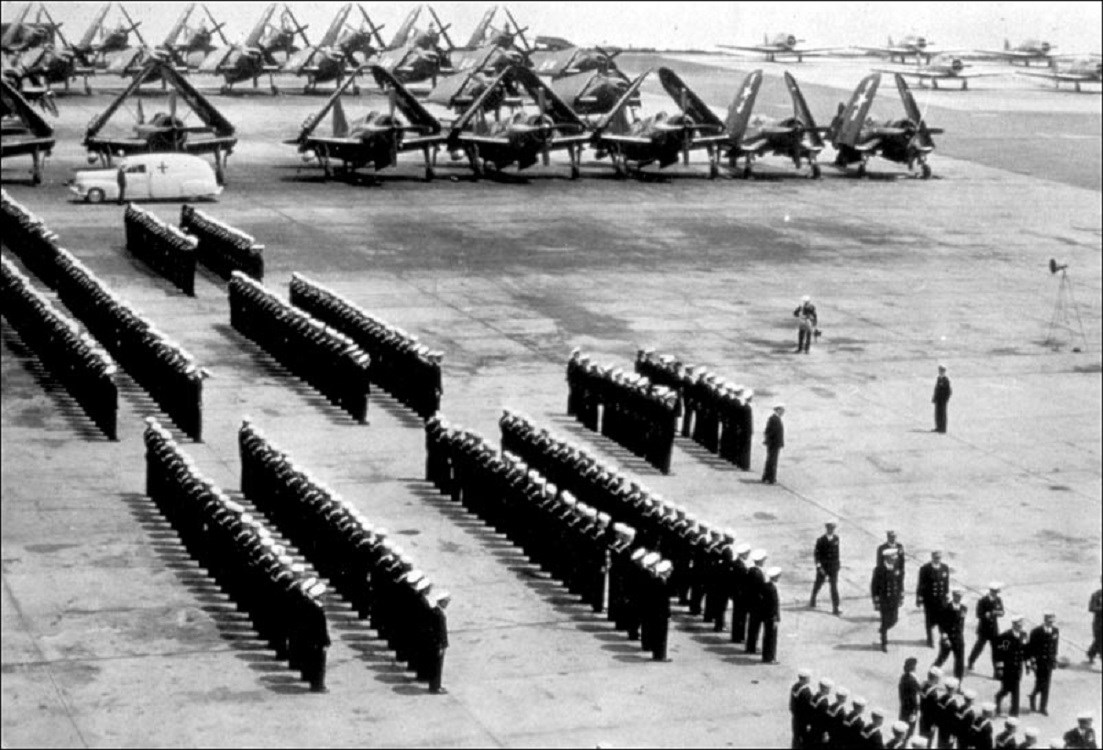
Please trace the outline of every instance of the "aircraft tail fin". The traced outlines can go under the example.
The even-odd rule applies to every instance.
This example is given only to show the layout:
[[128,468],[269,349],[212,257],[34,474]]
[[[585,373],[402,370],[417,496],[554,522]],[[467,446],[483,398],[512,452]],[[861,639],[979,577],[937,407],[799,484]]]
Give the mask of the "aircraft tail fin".
[[916,132],[913,141],[914,145],[924,149],[933,149],[934,145],[931,133],[924,121],[922,114],[914,98],[903,77],[899,74],[895,74],[895,80],[908,118],[916,127]]
[[804,127],[807,138],[814,147],[822,148],[824,144],[821,133],[817,126],[804,97],[795,79],[789,72],[785,72],[784,78],[793,103],[794,116]]
[[759,69],[748,74],[741,85],[728,109],[725,124],[727,134],[733,143],[739,143],[745,135],[746,130],[762,80],[763,70]]
[[862,80],[856,89],[848,103],[839,114],[833,126],[833,139],[835,143],[853,147],[856,143],[869,111],[880,82],[881,73],[873,73]]
[[347,120],[342,103],[338,96],[333,106],[332,135],[339,138],[346,136],[349,129]]

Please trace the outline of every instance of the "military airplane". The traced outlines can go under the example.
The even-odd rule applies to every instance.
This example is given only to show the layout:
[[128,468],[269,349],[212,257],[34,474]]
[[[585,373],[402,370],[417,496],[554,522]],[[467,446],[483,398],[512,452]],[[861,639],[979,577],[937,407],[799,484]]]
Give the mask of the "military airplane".
[[914,67],[895,69],[875,69],[879,72],[902,75],[906,78],[917,78],[922,87],[928,80],[932,88],[939,89],[939,81],[961,81],[960,90],[967,90],[969,80],[977,78],[996,76],[1000,73],[990,72],[970,72],[968,68],[973,67],[963,62],[960,57],[944,54],[939,54],[930,59],[928,64]]
[[[725,125],[693,91],[669,68],[659,68],[657,72],[663,89],[679,106],[681,111],[676,116],[661,112],[641,120],[630,105],[651,69],[635,79],[612,110],[596,122],[592,138],[597,158],[610,157],[618,177],[627,177],[631,164],[639,169],[653,162],[664,168],[677,162],[680,156],[688,166],[690,150],[705,148],[709,159],[709,179],[719,175],[718,153],[721,146],[727,139]],[[629,108],[633,110],[631,120],[628,113]]]
[[147,62],[153,58],[169,62],[181,68],[186,67],[186,62],[181,55],[181,48],[178,41],[182,33],[186,30],[189,19],[195,9],[196,3],[188,3],[160,44],[153,46],[148,44],[138,28],[141,23],[135,23],[123,5],[118,6],[137,37],[139,44],[116,52],[108,56],[106,71],[125,77],[132,77],[143,71],[151,77],[142,82],[155,81],[161,68],[147,66]]
[[855,48],[870,54],[888,57],[890,62],[895,61],[898,57],[901,63],[906,63],[908,57],[914,57],[917,62],[924,60],[929,64],[932,57],[936,53],[931,47],[932,41],[921,35],[908,35],[895,44],[890,36],[887,41],[887,47],[859,47]]
[[[389,107],[387,113],[373,110],[351,124],[347,121],[341,98],[352,81],[351,76],[335,91],[320,110],[305,121],[298,136],[284,143],[297,146],[300,154],[311,154],[323,168],[326,178],[332,174],[331,160],[341,161],[346,170],[354,170],[369,164],[377,170],[396,165],[400,152],[422,150],[425,162],[425,177],[427,181],[433,178],[437,151],[444,138],[442,126],[390,72],[378,65],[370,65],[369,69],[379,86],[387,92]],[[323,135],[317,133],[319,126],[331,111],[332,115],[331,134]]]
[[[498,75],[490,64],[490,59],[498,53],[498,47],[491,45],[481,49],[482,56],[466,57],[464,66],[461,70],[439,79],[436,85],[425,97],[425,101],[448,108],[458,114],[465,112],[471,105],[491,84]],[[494,96],[484,100],[485,111],[496,110],[502,106],[507,98],[519,105],[520,101],[516,98],[512,80],[507,77],[505,86]]]
[[1082,92],[1082,83],[1103,83],[1103,61],[1097,56],[1088,56],[1080,58],[1073,59],[1068,62],[1059,62],[1055,60],[1050,70],[1044,71],[1015,71],[1020,75],[1052,81],[1056,87],[1060,88],[1061,83],[1073,83],[1076,92]]
[[[489,166],[499,171],[513,163],[522,171],[541,160],[546,167],[550,164],[550,151],[565,149],[569,153],[571,179],[579,178],[581,151],[590,138],[586,125],[534,72],[525,67],[517,66],[505,70],[492,82],[454,123],[448,137],[448,147],[453,154],[464,153],[476,178],[483,176]],[[537,103],[538,113],[529,115],[518,109],[507,119],[490,122],[486,115],[488,102],[503,95],[509,82],[518,85]]]
[[793,106],[793,115],[780,121],[752,115],[763,76],[762,70],[756,70],[746,76],[729,109],[726,124],[727,143],[721,147],[727,154],[731,169],[735,170],[740,156],[744,159],[743,178],[750,178],[754,160],[765,154],[787,156],[799,170],[804,162],[809,165],[812,178],[817,179],[822,175],[817,159],[824,146],[823,133],[829,129],[817,126],[795,79],[789,72],[785,72],[784,78]]
[[3,30],[0,34],[0,49],[7,53],[18,52],[27,48],[54,42],[55,25],[43,22],[41,18],[42,12],[40,8],[36,21],[30,22],[26,20],[32,7],[33,3],[27,3],[13,20],[4,22]]
[[102,6],[77,44],[70,44],[61,31],[61,24],[55,24],[44,4],[39,8],[54,29],[55,40],[24,49],[19,55],[15,67],[15,74],[30,81],[32,85],[50,88],[52,84],[63,84],[67,92],[70,87],[70,80],[79,77],[83,79],[85,94],[91,94],[89,79],[96,71],[93,62],[95,56],[94,39],[102,27],[102,21],[110,7],[109,3]]
[[535,72],[541,76],[550,78],[552,89],[579,115],[601,115],[606,113],[617,103],[632,81],[616,66],[615,59],[623,51],[618,49],[609,50],[599,47],[588,49],[580,48],[561,38],[541,36],[535,39],[533,50],[527,55]]
[[1012,46],[1009,40],[1005,39],[1003,49],[999,50],[978,50],[977,53],[986,57],[998,59],[1013,65],[1020,63],[1028,67],[1034,62],[1040,62],[1047,65],[1054,59],[1053,51],[1056,47],[1045,40],[1028,39],[1017,45]]
[[[173,151],[193,154],[210,153],[214,155],[216,176],[220,184],[225,184],[225,164],[237,141],[233,125],[167,60],[151,58],[144,67],[158,70],[143,70],[136,75],[129,86],[100,114],[93,119],[87,129],[82,143],[89,152],[89,162],[99,160],[106,166],[111,166],[112,157],[122,154]],[[146,123],[141,99],[137,100],[136,122],[133,126],[133,136],[127,137],[102,136],[101,132],[127,99],[138,91],[142,82],[151,76],[163,80],[170,88],[168,112],[157,113]],[[178,99],[183,99],[189,111],[179,112]],[[187,119],[193,114],[202,124],[188,125]]]
[[772,38],[767,35],[763,36],[763,44],[747,46],[721,44],[715,45],[722,48],[747,52],[754,52],[764,55],[767,62],[775,62],[780,57],[795,58],[797,62],[802,62],[804,55],[818,55],[830,51],[828,48],[816,49],[810,49],[797,47],[805,41],[792,33],[783,32],[775,34]]
[[279,93],[272,76],[280,70],[281,64],[276,56],[277,51],[286,51],[294,49],[294,35],[304,35],[305,28],[296,24],[292,29],[286,14],[281,15],[280,27],[270,26],[278,4],[274,2],[267,5],[257,23],[242,44],[228,46],[214,50],[202,62],[198,68],[199,72],[223,76],[224,83],[220,90],[223,94],[230,92],[234,84],[252,80],[254,90],[258,87],[259,77],[268,75],[271,93]]
[[[289,58],[282,68],[282,72],[289,72],[297,76],[304,76],[308,79],[303,93],[315,92],[319,83],[335,81],[338,88],[342,88],[343,79],[348,73],[350,58],[337,44],[352,8],[352,3],[347,3],[338,9],[337,13],[318,45],[307,44]],[[353,83],[354,93],[359,93],[359,86]]]
[[895,73],[895,81],[905,109],[906,118],[879,123],[866,120],[881,80],[881,73],[873,73],[862,80],[847,105],[839,104],[839,111],[832,123],[828,136],[836,150],[835,166],[845,170],[850,164],[859,163],[858,176],[865,176],[867,163],[870,157],[878,153],[885,160],[906,164],[911,171],[918,164],[923,179],[930,179],[931,169],[926,160],[935,147],[931,135],[942,133],[941,129],[928,127],[903,77]]
[[529,57],[532,51],[523,33],[528,29],[519,26],[507,8],[506,12],[508,19],[501,30],[490,25],[499,7],[494,5],[486,13],[475,29],[467,46],[450,50],[449,57],[452,72],[462,73],[477,65],[477,70],[491,76],[496,76],[512,66],[530,66]]
[[55,142],[53,135],[53,129],[31,106],[15,87],[8,80],[0,80],[0,158],[30,155],[32,159],[32,180],[35,185],[42,183],[42,173],[46,157],[50,155]]
[[[451,66],[447,59],[449,49],[455,49],[446,31],[451,27],[442,23],[432,7],[427,8],[435,21],[426,31],[415,30],[414,25],[424,6],[417,6],[407,17],[388,45],[383,45],[377,33],[375,38],[380,42],[377,55],[373,62],[391,72],[400,82],[411,83],[429,80],[435,87],[442,68],[451,73]],[[441,47],[441,40],[447,42],[448,50]]]

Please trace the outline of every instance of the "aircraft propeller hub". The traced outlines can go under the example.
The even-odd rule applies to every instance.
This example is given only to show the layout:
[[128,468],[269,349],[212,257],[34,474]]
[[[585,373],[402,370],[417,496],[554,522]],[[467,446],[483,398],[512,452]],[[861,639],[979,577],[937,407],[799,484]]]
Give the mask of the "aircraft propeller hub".
[[956,72],[960,72],[964,67],[962,60],[958,58],[953,58],[951,65],[952,70]]
[[787,45],[791,48],[796,46],[798,39],[793,35],[789,35],[786,40]]
[[927,41],[925,37],[918,37],[916,41],[916,46],[920,49],[925,49],[927,45]]

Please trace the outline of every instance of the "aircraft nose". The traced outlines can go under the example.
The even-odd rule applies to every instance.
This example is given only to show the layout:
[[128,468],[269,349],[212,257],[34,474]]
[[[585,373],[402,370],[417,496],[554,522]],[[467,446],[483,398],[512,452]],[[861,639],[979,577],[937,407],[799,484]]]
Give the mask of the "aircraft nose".
[[790,47],[794,47],[797,43],[797,38],[793,35],[789,35],[787,38],[787,45]]

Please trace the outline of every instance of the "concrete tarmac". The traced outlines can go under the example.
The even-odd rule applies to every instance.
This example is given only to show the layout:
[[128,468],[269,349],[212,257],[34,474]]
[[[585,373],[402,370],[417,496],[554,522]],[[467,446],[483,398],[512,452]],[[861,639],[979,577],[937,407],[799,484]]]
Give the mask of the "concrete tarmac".
[[[896,682],[904,657],[932,661],[912,594],[918,565],[941,548],[971,606],[991,579],[1002,579],[1007,607],[1036,625],[1047,607],[1057,610],[1068,667],[1055,674],[1049,717],[1025,713],[1022,723],[1057,737],[1103,698],[1099,670],[1082,662],[1091,635],[1087,599],[1099,585],[1101,541],[1101,208],[1098,136],[1098,95],[1030,90],[1005,114],[945,106],[931,182],[908,178],[901,166],[878,162],[861,182],[826,169],[823,181],[808,181],[781,160],[762,160],[758,180],[707,180],[703,157],[642,180],[614,181],[607,163],[584,156],[583,180],[570,182],[562,156],[523,174],[473,182],[464,167],[442,165],[438,181],[425,185],[413,154],[375,179],[325,181],[281,141],[321,104],[320,97],[215,97],[242,137],[223,197],[200,207],[266,243],[266,283],[283,295],[294,271],[322,282],[444,353],[444,415],[495,439],[502,405],[522,410],[700,516],[769,551],[782,573],[781,666],[766,666],[679,610],[671,631],[671,664],[656,664],[491,531],[422,482],[424,456],[421,423],[384,394],[373,393],[368,427],[356,423],[230,328],[224,282],[200,273],[196,298],[187,298],[124,250],[121,207],[72,204],[62,182],[84,164],[79,135],[109,95],[64,97],[56,153],[41,187],[20,184],[22,165],[4,163],[4,188],[43,217],[68,248],[214,373],[204,390],[205,443],[184,445],[202,471],[228,491],[238,487],[236,429],[246,414],[295,459],[395,535],[439,588],[454,594],[444,696],[432,696],[400,670],[383,643],[332,596],[329,695],[313,695],[256,640],[246,621],[196,570],[143,493],[142,417],[159,414],[145,392],[123,377],[119,442],[105,441],[4,322],[2,334],[2,737],[7,746],[294,746],[788,746],[787,688],[803,666],[896,713]],[[565,417],[564,363],[572,346],[628,369],[639,345],[673,353],[755,389],[759,430],[775,399],[789,405],[777,487],[757,482],[764,453],[756,441],[753,472],[743,473],[679,437],[669,477]],[[876,546],[891,527],[909,552],[906,606],[887,655],[880,652],[868,588]],[[842,541],[842,617],[807,609],[814,541],[826,520],[837,520]],[[670,62],[720,111],[739,75],[725,66]],[[823,118],[861,75],[812,63],[809,102]],[[1051,256],[1067,263],[1084,332],[1050,331],[1059,284],[1046,267]],[[796,355],[792,310],[804,293],[817,302],[824,334],[809,355]],[[931,395],[938,362],[947,363],[954,386],[948,435],[933,434]],[[965,683],[988,701],[997,689],[986,653]],[[1063,139],[1022,138],[1025,117],[1038,132],[1071,133]],[[159,202],[151,210],[175,224],[180,205]],[[993,140],[969,151],[981,139],[969,121],[983,121]],[[622,56],[630,71],[653,63]],[[769,90],[783,91],[772,68]]]

